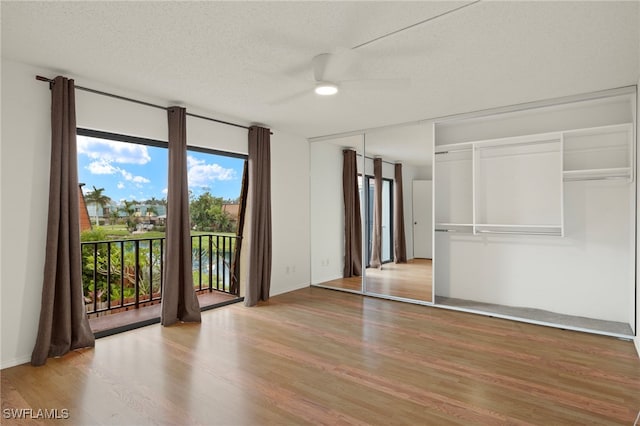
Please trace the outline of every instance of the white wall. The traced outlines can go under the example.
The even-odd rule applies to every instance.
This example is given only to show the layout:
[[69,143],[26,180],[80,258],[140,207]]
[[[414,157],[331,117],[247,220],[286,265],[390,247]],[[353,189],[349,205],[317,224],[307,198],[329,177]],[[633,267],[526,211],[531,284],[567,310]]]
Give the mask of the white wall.
[[[640,355],[640,238],[638,238],[638,232],[640,232],[638,228],[638,212],[640,212],[640,186],[637,180],[638,164],[640,164],[640,131],[639,132],[636,126],[636,189],[637,193],[636,202],[636,264],[636,287],[635,285],[636,300],[635,304],[636,314],[635,328],[636,336],[634,340],[639,357]],[[640,108],[638,108],[639,101],[636,104],[636,121],[637,125],[640,125]],[[640,88],[640,75],[637,88]],[[639,10],[639,20],[640,18],[640,8]]]
[[[50,144],[50,93],[46,84],[34,80],[36,74],[48,76],[57,75],[54,70],[42,69],[2,60],[2,129],[1,186],[0,197],[3,208],[1,219],[1,240],[2,266],[0,270],[1,336],[0,369],[29,361],[36,335],[40,309],[44,261],[48,195]],[[308,142],[303,138],[293,136],[274,130],[272,145],[273,268],[271,294],[277,294],[309,285],[309,227]],[[77,91],[77,126],[162,140],[166,140],[166,112]],[[246,153],[246,130],[231,128],[210,122],[189,118],[187,134],[191,144],[242,153]],[[166,101],[129,93],[118,94],[168,106]],[[85,80],[77,84],[111,92],[117,91]],[[223,120],[228,118],[205,112]],[[283,265],[290,265],[289,274]]]
[[477,236],[458,234],[436,233],[436,258],[435,278],[437,295],[514,306],[538,308],[565,314],[629,323],[631,318],[628,301],[629,287],[633,279],[631,266],[633,261],[630,245],[633,238],[633,230],[630,223],[628,188],[614,182],[570,182],[571,189],[565,191],[565,237],[519,236]]
[[309,144],[306,139],[275,130],[271,140],[271,169],[272,213],[273,255],[271,286],[271,296],[301,288],[310,285],[310,223]]
[[419,167],[403,164],[402,171],[403,169],[403,207],[405,216],[404,221],[407,259],[409,260],[414,258],[414,252],[413,248],[414,244],[413,237],[413,216],[412,218],[413,203],[412,194],[413,180],[419,179],[418,176],[420,169]]
[[[2,272],[4,269],[2,252],[3,254],[3,245],[1,242],[4,241],[2,229],[3,229],[3,219],[2,208],[4,196],[3,198],[0,194],[0,309],[4,310],[1,285],[2,283]],[[3,180],[3,176],[4,164],[2,160],[2,155],[3,147],[1,142],[4,136],[0,134],[0,191],[4,194],[4,190],[2,184]],[[0,129],[3,129],[2,122],[2,102],[0,102]],[[0,342],[2,342],[3,331],[1,327],[2,323],[2,319],[0,316]],[[2,357],[2,353],[0,353],[0,368],[2,368]],[[0,86],[1,88],[2,83],[1,81]]]
[[35,75],[46,71],[22,66],[2,60],[2,161],[0,169],[2,186],[0,192],[2,203],[2,267],[0,271],[1,313],[1,331],[0,368],[7,367],[29,361],[35,340],[39,316],[43,275],[48,198],[50,139],[50,95],[47,85],[34,80]]
[[[168,126],[167,111],[99,95],[77,89],[76,94],[77,123],[78,127],[152,139],[163,141],[167,141]],[[191,116],[187,116],[187,135],[188,145],[242,154],[247,154],[247,130],[242,128],[230,126]],[[171,104],[161,99],[154,99],[137,94],[123,94],[123,96],[131,97],[162,106]],[[93,88],[100,83],[82,81],[81,85]],[[188,107],[188,112],[205,116],[210,115]],[[238,121],[216,115],[215,118],[236,122]],[[237,124],[250,125],[245,122]],[[110,92],[114,90],[104,89]]]

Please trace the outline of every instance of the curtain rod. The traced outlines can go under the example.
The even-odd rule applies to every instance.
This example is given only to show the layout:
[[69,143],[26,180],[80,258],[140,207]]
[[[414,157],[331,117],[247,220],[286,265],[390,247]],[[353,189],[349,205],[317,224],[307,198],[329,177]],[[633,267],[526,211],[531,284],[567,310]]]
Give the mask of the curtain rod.
[[[396,163],[384,160],[383,158],[382,161],[382,162],[388,164],[393,165],[398,164],[402,164],[396,162]],[[364,156],[365,159],[368,159],[373,160],[377,157]],[[362,154],[356,153],[356,155],[362,157]]]
[[[168,110],[168,108],[163,106],[150,103],[114,94],[76,85],[75,88],[76,89],[96,94],[130,102],[150,107],[164,110]],[[194,114],[186,112],[186,115],[192,117],[215,122],[245,129],[250,130],[251,128],[240,124],[229,122],[208,117]],[[39,81],[47,82],[51,85],[54,84],[54,80],[42,76],[36,75],[35,79]]]

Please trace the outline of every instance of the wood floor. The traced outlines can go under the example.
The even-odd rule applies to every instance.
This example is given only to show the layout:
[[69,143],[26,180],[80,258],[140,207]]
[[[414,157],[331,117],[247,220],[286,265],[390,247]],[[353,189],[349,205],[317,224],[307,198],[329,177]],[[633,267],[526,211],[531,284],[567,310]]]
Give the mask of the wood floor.
[[[25,365],[2,370],[2,408],[69,409],[69,419],[49,422],[58,425],[212,425],[389,424],[426,425],[460,424],[469,425],[525,424],[549,425],[584,424],[633,424],[640,407],[640,361],[631,342],[611,338],[544,327],[311,287],[275,297],[261,307],[249,308],[236,304],[204,312],[202,325],[182,324],[166,328],[156,325],[97,340],[95,349],[76,352],[37,368]],[[17,424],[3,419],[2,424]]]
[[[407,263],[401,264],[389,263],[383,264],[381,269],[373,268],[367,268],[365,272],[366,292],[428,302],[432,302],[432,261],[428,259],[411,259]],[[352,277],[329,281],[321,284],[328,287],[358,291],[362,290],[361,277]]]

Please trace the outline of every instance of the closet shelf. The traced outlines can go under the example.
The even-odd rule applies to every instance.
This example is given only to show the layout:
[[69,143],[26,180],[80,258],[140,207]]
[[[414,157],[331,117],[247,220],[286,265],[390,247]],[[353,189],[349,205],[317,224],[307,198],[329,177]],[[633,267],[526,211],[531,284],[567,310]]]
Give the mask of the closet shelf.
[[620,168],[606,168],[594,169],[572,170],[565,170],[563,173],[563,180],[565,181],[595,180],[622,179],[631,179],[631,167],[622,167]]

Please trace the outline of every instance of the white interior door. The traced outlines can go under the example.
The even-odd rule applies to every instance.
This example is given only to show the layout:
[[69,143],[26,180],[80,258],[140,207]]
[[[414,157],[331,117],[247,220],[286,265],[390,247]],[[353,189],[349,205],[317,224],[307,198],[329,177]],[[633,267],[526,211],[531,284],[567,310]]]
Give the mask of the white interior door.
[[413,180],[413,186],[412,196],[413,202],[413,232],[414,258],[421,258],[432,259],[432,180]]

